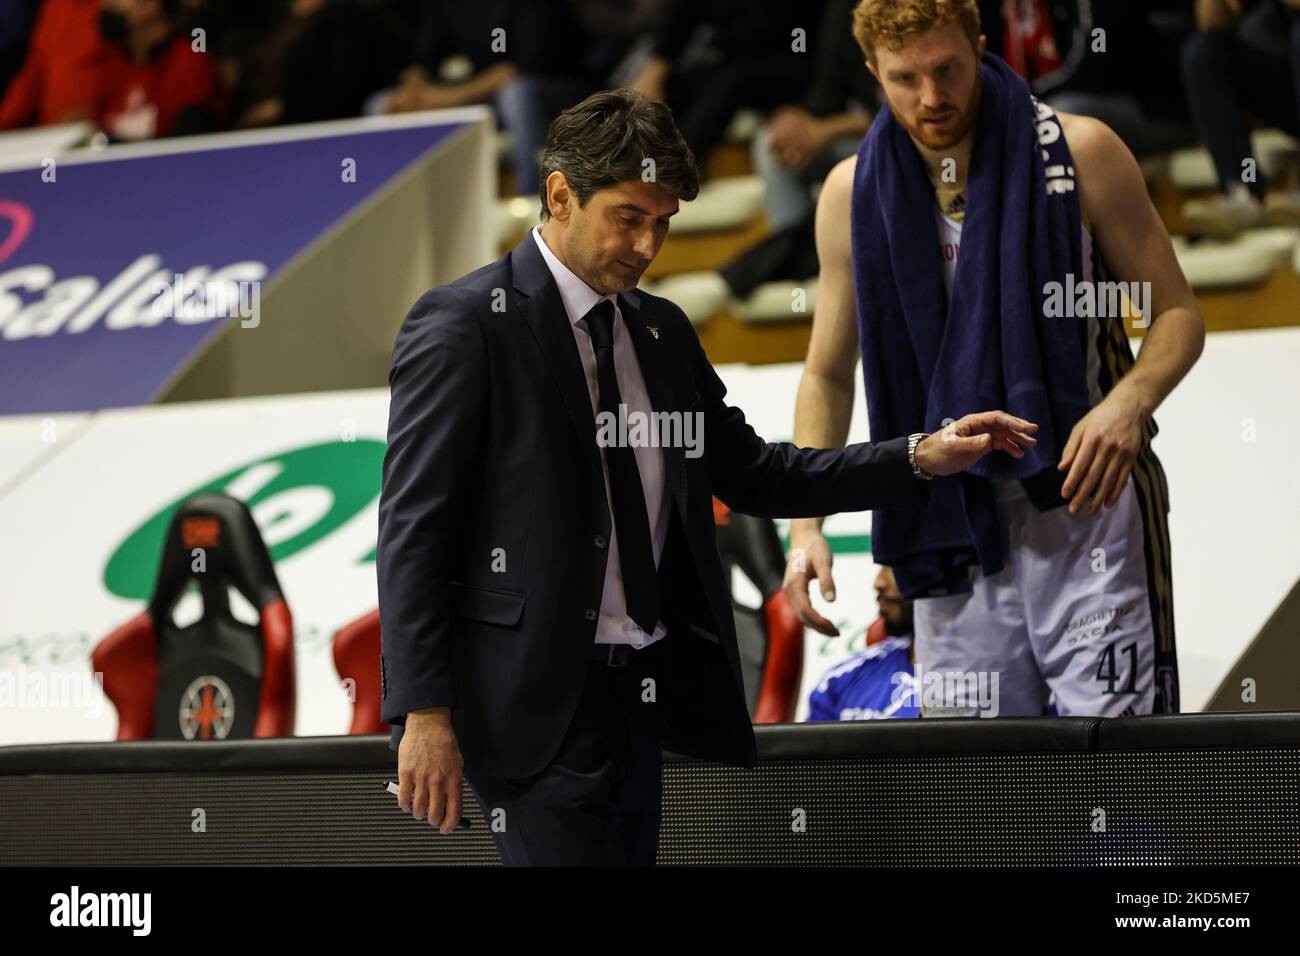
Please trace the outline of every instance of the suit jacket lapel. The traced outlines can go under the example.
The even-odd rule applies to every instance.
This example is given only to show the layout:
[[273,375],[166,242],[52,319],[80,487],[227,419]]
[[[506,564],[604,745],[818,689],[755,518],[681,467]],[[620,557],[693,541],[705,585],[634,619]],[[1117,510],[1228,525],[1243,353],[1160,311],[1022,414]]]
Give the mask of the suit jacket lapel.
[[[512,253],[511,262],[515,289],[527,297],[516,306],[538,342],[547,361],[566,409],[577,433],[590,469],[600,476],[601,468],[595,441],[596,426],[585,374],[563,302],[556,285],[530,231]],[[603,479],[596,483],[603,498]]]

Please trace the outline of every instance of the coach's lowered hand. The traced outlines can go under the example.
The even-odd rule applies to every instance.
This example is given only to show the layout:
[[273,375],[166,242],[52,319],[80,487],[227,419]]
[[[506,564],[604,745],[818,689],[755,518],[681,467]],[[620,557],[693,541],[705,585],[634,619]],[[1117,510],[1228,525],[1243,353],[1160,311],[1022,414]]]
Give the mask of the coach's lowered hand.
[[916,464],[925,473],[938,476],[952,475],[966,469],[995,449],[1006,452],[1017,458],[1024,458],[1024,448],[1033,446],[1038,442],[1031,434],[1037,430],[1037,425],[1001,411],[968,414],[923,439],[915,449]]
[[416,820],[425,819],[445,835],[454,831],[461,817],[463,760],[451,722],[449,706],[414,711],[406,716],[405,730],[398,749],[399,807],[405,812],[411,812]]

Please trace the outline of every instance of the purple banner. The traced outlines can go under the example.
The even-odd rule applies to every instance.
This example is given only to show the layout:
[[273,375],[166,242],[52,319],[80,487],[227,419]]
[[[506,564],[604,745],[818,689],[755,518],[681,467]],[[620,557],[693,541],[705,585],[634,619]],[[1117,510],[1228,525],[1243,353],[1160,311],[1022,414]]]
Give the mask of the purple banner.
[[81,411],[149,403],[184,363],[229,322],[240,321],[249,297],[317,238],[464,124],[409,127],[94,162],[70,163],[0,174],[0,415]]

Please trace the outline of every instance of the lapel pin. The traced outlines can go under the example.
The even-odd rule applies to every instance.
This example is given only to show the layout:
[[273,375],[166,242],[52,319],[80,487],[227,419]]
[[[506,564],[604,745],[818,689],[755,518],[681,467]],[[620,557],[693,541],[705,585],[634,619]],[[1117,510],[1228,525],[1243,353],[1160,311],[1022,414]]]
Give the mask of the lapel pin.
[[647,326],[648,330],[657,341],[659,334],[659,330],[657,326]]

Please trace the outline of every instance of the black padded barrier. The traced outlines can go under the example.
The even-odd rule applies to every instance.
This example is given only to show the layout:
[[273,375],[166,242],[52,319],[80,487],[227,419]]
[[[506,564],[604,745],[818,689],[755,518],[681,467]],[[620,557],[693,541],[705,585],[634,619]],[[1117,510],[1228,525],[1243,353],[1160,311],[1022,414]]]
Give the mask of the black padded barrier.
[[[666,754],[659,864],[761,864],[815,866],[939,867],[1256,865],[1300,863],[1300,713],[1251,713],[1100,719],[962,719],[769,725],[757,727],[760,765],[751,771]],[[395,758],[385,735],[193,743],[140,741],[0,747],[0,865],[492,865],[499,862],[475,800],[464,791],[471,829],[446,836],[400,812],[381,782],[395,777]]]

